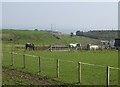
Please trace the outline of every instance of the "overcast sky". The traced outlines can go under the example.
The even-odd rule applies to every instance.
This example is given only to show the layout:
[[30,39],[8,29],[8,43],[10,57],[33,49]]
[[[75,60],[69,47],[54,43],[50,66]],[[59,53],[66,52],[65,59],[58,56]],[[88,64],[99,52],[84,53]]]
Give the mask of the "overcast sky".
[[34,28],[41,29],[45,29],[50,30],[51,26],[52,23],[53,25],[53,30],[57,30],[63,32],[68,32],[66,33],[73,32],[74,32],[78,30],[82,30],[84,31],[90,29],[117,29],[118,27],[118,3],[116,2],[3,2],[2,5],[2,27],[5,28],[10,28],[29,29],[36,29]]
[[120,0],[0,0],[3,2],[118,2]]

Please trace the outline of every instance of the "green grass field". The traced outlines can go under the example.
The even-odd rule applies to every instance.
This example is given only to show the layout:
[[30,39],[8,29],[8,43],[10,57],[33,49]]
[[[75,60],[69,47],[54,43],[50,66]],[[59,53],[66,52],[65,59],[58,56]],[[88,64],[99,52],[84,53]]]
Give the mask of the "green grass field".
[[[19,50],[15,49],[15,51],[16,53],[20,53],[22,54],[14,54],[15,62],[14,66],[10,66],[11,64],[11,54],[7,52],[11,52],[11,46],[9,45],[3,45],[3,66],[5,66],[13,68],[34,74],[38,74],[38,58],[34,57],[26,56],[26,67],[25,69],[21,69],[23,68],[23,54],[27,54],[39,56],[41,57],[41,69],[40,76],[41,76],[53,79],[60,81],[64,83],[69,83],[76,84],[78,81],[78,62],[82,62],[89,63],[106,66],[118,67],[118,52],[115,50],[94,51],[84,51],[86,50],[80,51],[64,51],[66,52],[58,51],[54,52],[44,51],[28,51],[24,52],[23,50]],[[105,85],[106,83],[106,67],[91,66],[87,65],[82,65],[82,71],[81,84],[84,85]],[[110,84],[113,85],[117,85],[118,83],[118,70],[115,70],[111,69],[110,72]],[[56,60],[59,59],[60,61],[60,77],[58,78],[56,78]]]
[[[14,46],[17,45],[23,45],[28,42],[34,43],[36,45],[41,45],[60,44],[79,43],[83,44],[81,45],[85,45],[88,43],[98,44],[100,43],[99,40],[83,37],[73,36],[75,37],[70,37],[70,35],[60,35],[58,34],[56,35],[60,37],[60,39],[56,39],[51,33],[42,31],[38,31],[22,30],[3,30],[2,33],[2,37],[3,43],[2,47],[3,55],[2,62],[3,66],[7,67],[12,68],[33,74],[38,75],[38,74],[42,77],[44,77],[59,81],[62,83],[60,84],[64,83],[77,84],[78,80],[78,62],[82,62],[105,66],[106,67],[102,67],[86,65],[82,64],[81,73],[81,84],[84,85],[106,85],[106,68],[107,66],[118,67],[118,51],[114,50],[107,50],[99,51],[101,50],[95,51],[88,51],[84,50],[78,51],[57,51],[53,52],[47,51],[28,51],[24,52],[24,50],[16,49],[14,49],[14,52],[19,53],[14,55],[14,66],[10,66],[12,62],[11,57],[12,43],[8,40],[12,39],[10,38],[14,39]],[[116,70],[110,69],[110,85],[117,85],[118,83],[118,70]],[[39,68],[38,61],[38,57],[34,57],[26,56],[26,66],[24,70],[23,67],[23,54],[27,54],[31,55],[40,56],[41,58],[41,71],[42,72],[38,73]],[[59,78],[56,77],[56,62],[58,58],[60,61],[60,67]],[[5,79],[4,76],[3,79]]]

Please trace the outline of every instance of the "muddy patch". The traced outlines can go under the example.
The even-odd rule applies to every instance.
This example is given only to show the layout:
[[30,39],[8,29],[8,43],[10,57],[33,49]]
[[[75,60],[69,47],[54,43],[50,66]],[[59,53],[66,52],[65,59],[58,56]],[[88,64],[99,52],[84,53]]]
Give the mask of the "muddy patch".
[[20,71],[17,70],[4,67],[2,69],[2,73],[3,77],[2,75],[3,82],[2,80],[4,86],[5,85],[60,85],[60,83],[59,82],[46,79],[42,78],[41,77],[36,75],[32,75],[32,74]]

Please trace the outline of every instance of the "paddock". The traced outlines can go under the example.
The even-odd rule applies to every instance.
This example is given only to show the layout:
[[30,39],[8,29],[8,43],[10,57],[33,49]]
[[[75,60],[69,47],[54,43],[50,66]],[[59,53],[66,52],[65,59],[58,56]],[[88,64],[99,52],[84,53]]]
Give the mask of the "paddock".
[[[118,70],[116,70],[117,68],[117,51],[109,51],[111,50],[103,51],[98,51],[100,50],[94,51],[84,51],[86,50],[73,52],[71,50],[70,52],[64,51],[57,51],[53,52],[47,51],[27,51],[27,53],[23,53],[23,51],[19,51],[19,50],[11,53],[3,52],[4,54],[3,57],[3,62],[4,66],[8,66],[11,65],[11,61],[13,65],[11,66],[17,69],[23,69],[30,73],[34,73],[34,74],[39,72],[39,75],[45,75],[50,78],[55,78],[59,79],[59,81],[70,83],[74,83],[77,84],[78,82],[84,85],[97,85],[101,84],[106,85],[106,81],[107,75],[110,75],[110,79],[109,78],[110,83],[108,84],[117,84],[117,74]],[[108,68],[107,67],[109,64],[110,68],[109,66],[110,72],[110,73],[111,74],[107,73]],[[12,62],[11,60],[12,58]],[[79,76],[80,74],[80,78]]]

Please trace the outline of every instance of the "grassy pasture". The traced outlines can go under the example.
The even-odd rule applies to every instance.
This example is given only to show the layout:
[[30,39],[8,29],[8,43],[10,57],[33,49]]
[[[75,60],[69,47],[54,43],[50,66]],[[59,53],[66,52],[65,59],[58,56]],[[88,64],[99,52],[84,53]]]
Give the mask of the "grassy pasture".
[[[13,68],[27,72],[29,72],[33,74],[38,74],[38,58],[28,57],[27,55],[26,60],[26,67],[25,69],[21,69],[23,68],[23,56],[22,54],[28,54],[32,55],[41,56],[41,69],[40,76],[45,76],[48,78],[53,78],[57,80],[65,83],[69,83],[76,84],[78,81],[78,72],[77,68],[78,62],[83,62],[95,64],[100,65],[118,67],[118,52],[115,50],[94,51],[68,51],[64,52],[60,51],[56,52],[42,51],[28,51],[24,52],[23,50],[16,50],[15,48],[15,52],[17,53],[21,53],[21,54],[15,55],[14,54],[15,59],[15,63],[13,67]],[[82,65],[82,75],[81,80],[82,78],[81,84],[84,85],[105,85],[106,83],[106,66],[105,68],[94,66]],[[11,67],[12,68],[10,65],[11,63],[11,54],[7,52],[11,52],[11,46],[9,45],[3,45],[3,66]],[[112,70],[111,68],[110,73],[110,84],[114,85],[118,84],[118,70]],[[58,78],[56,78],[56,59],[60,59],[60,77]],[[71,62],[72,61],[74,62]]]
[[[99,43],[99,40],[95,39],[94,39],[83,37],[76,36],[70,37],[69,33],[68,35],[66,34],[57,34],[43,31],[39,31],[27,30],[2,30],[2,35],[3,43],[7,43],[7,44],[11,42],[7,40],[10,40],[11,38],[14,39],[15,43],[20,44],[24,44],[30,42],[30,43],[34,43],[36,45],[43,45],[58,44],[62,44],[66,45],[64,44],[75,43],[82,43],[80,44],[84,45],[88,43],[95,43],[93,44]],[[53,35],[55,35],[59,37],[60,37],[60,39],[56,39]]]
[[[14,52],[19,53],[21,54],[15,55],[17,54],[14,55],[15,61],[14,66],[10,66],[11,64],[11,54],[10,54],[12,46],[8,40],[11,38],[12,38],[15,40],[15,44],[13,45],[22,45],[28,42],[34,43],[35,45],[62,44],[76,43],[80,43],[83,45],[87,44],[88,43],[99,44],[99,41],[95,39],[85,38],[87,37],[81,37],[75,36],[71,38],[70,35],[56,35],[60,37],[60,39],[56,39],[51,33],[42,31],[38,31],[22,30],[3,30],[2,33],[3,44],[2,47],[3,55],[2,62],[3,66],[4,66],[17,69],[23,71],[28,72],[34,74],[38,74],[38,58],[35,58],[26,56],[26,67],[27,68],[23,69],[23,54],[27,54],[32,55],[41,56],[41,70],[42,70],[39,74],[39,75],[47,78],[51,78],[62,82],[63,83],[69,83],[76,84],[78,81],[78,62],[82,62],[96,64],[106,66],[110,65],[108,66],[118,67],[118,53],[116,50],[112,50],[94,51],[84,51],[86,50],[80,51],[68,51],[64,52],[60,51],[59,52],[39,51],[28,51],[24,52],[24,50],[14,49]],[[81,84],[84,85],[105,85],[106,83],[106,67],[104,68],[101,67],[84,65],[82,63],[82,75],[81,80],[82,78]],[[118,84],[118,70],[110,70],[110,84],[114,85]],[[60,59],[60,77],[58,78],[56,78],[56,60],[59,59]]]

